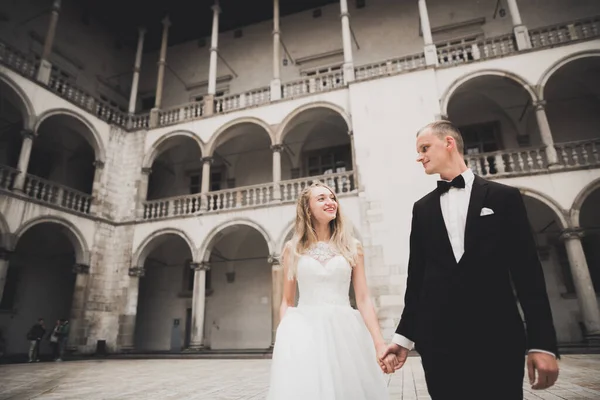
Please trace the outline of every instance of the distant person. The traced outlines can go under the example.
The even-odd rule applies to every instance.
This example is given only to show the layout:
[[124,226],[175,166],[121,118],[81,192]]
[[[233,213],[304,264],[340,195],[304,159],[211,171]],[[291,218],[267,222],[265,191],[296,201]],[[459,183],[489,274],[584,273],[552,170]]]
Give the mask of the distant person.
[[27,335],[27,340],[30,341],[29,356],[28,363],[35,362],[39,362],[39,349],[40,343],[45,334],[46,330],[44,324],[44,320],[40,317],[37,322],[30,329]]
[[52,351],[52,360],[55,361],[59,358],[60,352],[60,346],[59,342],[60,338],[60,332],[62,327],[62,323],[60,319],[55,322],[57,323],[50,334],[49,339]]
[[68,339],[70,327],[69,321],[66,319],[62,319],[58,337],[59,337],[59,358],[55,360],[58,362],[63,362],[64,354]]

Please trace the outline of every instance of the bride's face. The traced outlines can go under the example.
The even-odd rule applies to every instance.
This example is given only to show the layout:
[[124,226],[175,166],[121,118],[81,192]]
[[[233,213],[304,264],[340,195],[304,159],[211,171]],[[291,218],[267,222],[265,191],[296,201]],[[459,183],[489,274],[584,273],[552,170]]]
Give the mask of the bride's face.
[[309,208],[313,221],[319,223],[326,224],[335,219],[337,215],[338,205],[334,195],[328,188],[322,187],[315,187],[311,189],[309,204]]

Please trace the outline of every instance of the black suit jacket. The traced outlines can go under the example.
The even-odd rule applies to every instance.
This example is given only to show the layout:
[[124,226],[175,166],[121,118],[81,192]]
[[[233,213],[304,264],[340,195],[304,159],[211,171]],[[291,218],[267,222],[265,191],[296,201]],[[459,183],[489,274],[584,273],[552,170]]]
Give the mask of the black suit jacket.
[[[547,350],[558,355],[556,337],[542,269],[522,198],[519,189],[485,180],[475,175],[465,226],[465,251],[460,261],[456,262],[442,215],[439,190],[434,190],[414,204],[410,244],[410,252],[404,310],[396,332],[415,342],[417,352],[452,352],[476,346],[510,354],[531,349]],[[486,216],[480,215],[483,206],[492,209],[494,214]],[[520,303],[525,319],[524,325],[517,304]]]

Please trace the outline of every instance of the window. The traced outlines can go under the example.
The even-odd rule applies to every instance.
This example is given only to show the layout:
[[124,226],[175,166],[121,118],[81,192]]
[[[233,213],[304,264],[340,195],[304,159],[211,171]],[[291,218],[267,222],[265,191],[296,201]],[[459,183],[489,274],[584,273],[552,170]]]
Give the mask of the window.
[[342,64],[334,64],[336,65],[325,66],[317,68],[304,70],[305,71],[301,71],[301,75],[302,77],[306,77],[322,75],[334,72],[337,72],[342,70]]
[[[201,94],[203,95],[198,95],[192,96],[191,101],[196,102],[203,102],[205,97],[208,94]],[[225,88],[224,90],[216,91],[215,96],[215,98],[224,96],[228,91]]]
[[351,152],[350,145],[344,145],[346,146],[341,146],[317,150],[308,153],[305,162],[305,168],[306,176],[315,176],[346,171],[351,170]]
[[156,99],[154,95],[150,96],[143,97],[141,100],[142,106],[142,111],[148,111],[154,108],[155,102]]
[[190,176],[190,183],[189,187],[190,189],[190,194],[193,194],[200,193],[201,189],[201,174],[196,174],[198,175],[194,175]]
[[222,172],[220,171],[211,171],[210,186],[210,191],[216,191],[221,190],[222,186]]

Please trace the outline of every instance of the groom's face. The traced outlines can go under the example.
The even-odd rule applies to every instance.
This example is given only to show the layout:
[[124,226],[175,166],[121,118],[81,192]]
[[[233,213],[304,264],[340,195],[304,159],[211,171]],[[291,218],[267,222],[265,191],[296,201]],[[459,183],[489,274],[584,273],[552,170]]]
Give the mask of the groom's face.
[[435,134],[433,134],[429,129],[422,132],[417,138],[417,150],[418,156],[416,161],[421,163],[425,169],[425,173],[429,175],[439,173],[448,162],[450,155],[447,142]]

